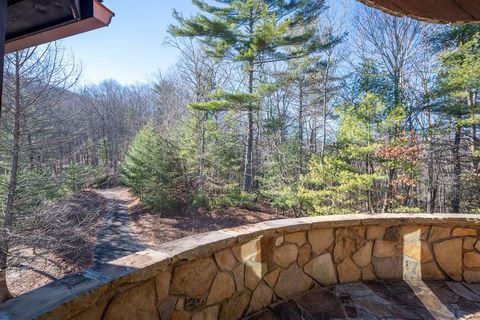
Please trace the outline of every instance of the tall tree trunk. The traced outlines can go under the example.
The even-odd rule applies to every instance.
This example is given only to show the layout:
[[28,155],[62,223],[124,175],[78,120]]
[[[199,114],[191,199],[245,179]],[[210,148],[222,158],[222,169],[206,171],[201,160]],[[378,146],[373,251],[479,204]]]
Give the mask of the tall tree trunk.
[[118,157],[117,142],[115,138],[116,137],[112,137],[112,149],[111,153],[112,159],[113,172],[114,176],[117,176],[118,170]]
[[19,53],[15,53],[15,78],[14,117],[13,139],[11,151],[12,157],[10,165],[10,177],[8,187],[7,200],[5,208],[2,234],[1,238],[0,265],[0,301],[2,302],[12,297],[11,296],[6,281],[6,274],[9,249],[9,238],[12,231],[13,217],[13,213],[17,183],[17,178],[19,162],[20,134],[21,107],[20,96],[20,58]]
[[477,125],[474,124],[472,127],[472,142],[473,166],[474,170],[479,170],[480,158],[478,155],[478,141],[477,134],[478,130],[477,129]]
[[98,144],[98,140],[95,134],[92,139],[92,145],[91,156],[91,160],[90,165],[96,168],[98,167],[98,149],[97,151]]
[[395,70],[393,78],[394,86],[393,91],[394,89],[393,96],[393,107],[395,108],[401,106],[402,101],[401,100],[402,96],[401,98],[401,71],[397,70]]
[[386,213],[390,208],[390,198],[393,193],[393,189],[392,182],[395,176],[395,170],[389,168],[388,173],[386,190],[384,195],[382,209],[382,213]]
[[204,191],[205,177],[205,124],[207,120],[208,115],[207,111],[203,111],[201,115],[200,124],[200,134],[199,141],[200,139],[199,152],[199,188],[202,193]]
[[318,120],[318,115],[317,110],[314,110],[313,113],[312,125],[310,137],[310,150],[311,154],[317,154],[317,140]]
[[327,65],[325,70],[325,74],[323,80],[323,96],[322,117],[322,137],[321,156],[321,160],[322,164],[324,161],[327,138],[327,132],[326,127],[327,123],[328,107],[328,91],[329,69],[329,62],[327,62]]
[[2,112],[3,104],[2,100],[3,86],[4,64],[5,44],[6,25],[7,21],[7,4],[8,0],[0,0],[0,120],[2,117]]
[[[245,156],[244,180],[243,187],[243,191],[253,191],[253,147],[254,125],[254,118],[253,120],[254,112],[253,107],[249,105],[248,114],[248,125],[247,142]],[[254,79],[254,63],[253,59],[250,59],[248,67],[249,67],[248,78],[248,85],[249,93],[253,93],[254,85],[253,87]]]
[[458,118],[457,121],[454,139],[453,152],[453,178],[452,193],[452,197],[451,204],[453,213],[460,213],[460,197],[461,175],[461,165],[460,148],[462,132],[462,128],[458,123]]
[[[247,141],[245,155],[244,175],[243,184],[243,191],[252,191],[253,187],[253,154],[254,124],[254,118],[253,120],[254,112],[253,107],[249,105],[248,112],[248,118]],[[253,55],[248,59],[248,90],[250,94],[253,94],[254,88],[254,67],[255,59]],[[253,39],[254,29],[254,9],[255,8],[251,7],[249,16],[248,29],[250,35],[250,39]]]
[[[367,192],[367,212],[374,213],[375,213],[375,209],[373,199],[373,195],[372,188],[369,188]],[[369,153],[367,153],[365,157],[366,174],[371,175],[374,173],[373,167],[373,164]],[[370,146],[372,139],[372,121],[371,118],[368,122],[367,132],[366,143],[367,141],[367,146]]]
[[[256,159],[260,159],[260,151],[261,151],[259,147],[260,146],[261,132],[261,112],[260,108],[256,108],[255,113],[256,113],[256,117],[254,119],[254,126],[255,130],[254,131],[253,148],[252,163],[252,177],[256,177],[257,173],[258,172],[255,171],[259,169],[254,165]],[[256,181],[252,178],[252,189],[254,190],[258,189],[258,181]],[[282,136],[283,130],[281,130],[281,140],[283,139]]]
[[108,165],[109,157],[107,141],[105,129],[105,123],[103,123],[102,130],[103,145],[104,149],[105,164],[105,168],[104,169],[107,176],[108,174]]
[[430,111],[427,107],[425,110],[425,116],[427,121],[426,150],[425,148],[427,163],[427,172],[426,195],[426,209],[427,213],[434,213],[435,209],[435,203],[436,193],[434,185],[434,165],[433,144],[433,140],[431,128],[431,115]]
[[298,137],[299,159],[299,174],[302,174],[304,170],[304,155],[303,151],[304,139],[303,133],[304,135],[304,109],[303,101],[304,99],[304,94],[303,81],[300,81],[299,86],[299,100],[298,123]]
[[29,161],[29,170],[31,171],[35,170],[35,154],[33,146],[32,136],[30,132],[27,133],[27,138],[29,157],[28,155]]
[[[472,157],[472,165],[474,170],[478,170],[480,160],[478,156],[476,156],[478,144],[477,137],[477,128],[476,124],[473,124],[472,127],[471,137],[472,139],[471,149]],[[471,90],[469,92],[469,109],[472,110],[472,116],[473,118],[476,114],[475,110],[476,104],[476,93]]]
[[[385,213],[390,209],[391,199],[392,194],[393,196],[394,191],[394,187],[392,183],[396,175],[396,169],[388,169],[387,187],[384,195],[382,212]],[[401,82],[402,74],[400,70],[394,72],[393,80],[394,84],[393,93],[393,108],[401,106],[402,100]],[[395,126],[392,133],[390,138],[394,140],[398,138],[401,129]]]
[[[375,209],[373,205],[373,197],[372,190],[370,187],[367,192],[367,201],[366,205],[367,209],[367,212],[374,213],[375,213]],[[371,169],[371,163],[370,156],[371,155],[367,154],[365,159],[366,173],[369,175],[373,174],[372,170]]]

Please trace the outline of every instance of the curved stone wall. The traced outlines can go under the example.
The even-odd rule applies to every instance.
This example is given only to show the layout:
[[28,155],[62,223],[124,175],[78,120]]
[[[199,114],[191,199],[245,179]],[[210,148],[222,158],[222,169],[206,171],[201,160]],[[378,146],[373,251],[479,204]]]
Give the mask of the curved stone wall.
[[0,306],[0,319],[193,319],[237,319],[257,311],[279,300],[286,300],[301,294],[316,286],[328,286],[333,284],[377,279],[450,280],[480,283],[480,215],[349,215],[280,220],[202,234],[181,239],[112,262],[100,268],[83,272],[56,282],[10,301]]

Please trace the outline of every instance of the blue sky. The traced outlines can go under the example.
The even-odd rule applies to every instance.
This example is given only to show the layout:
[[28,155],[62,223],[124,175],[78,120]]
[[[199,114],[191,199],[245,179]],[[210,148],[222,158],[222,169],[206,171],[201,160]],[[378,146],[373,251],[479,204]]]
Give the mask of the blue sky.
[[[159,70],[165,70],[176,62],[178,55],[177,50],[164,44],[164,40],[167,36],[167,26],[175,21],[172,17],[173,7],[186,15],[194,14],[196,7],[192,5],[191,0],[105,0],[104,4],[117,14],[109,27],[93,31],[63,40],[63,44],[67,49],[72,51],[76,59],[82,63],[83,70],[81,83],[99,82],[105,79],[114,79],[124,84],[130,84],[148,81],[151,76]],[[333,10],[344,13],[350,11],[353,0],[330,0],[331,5],[337,7]]]
[[82,62],[83,71],[81,82],[98,82],[107,78],[113,78],[125,84],[148,81],[148,77],[160,69],[164,69],[175,63],[177,56],[176,50],[163,44],[167,34],[167,26],[173,22],[172,13],[173,8],[186,13],[194,13],[195,8],[189,0],[142,0],[138,1],[126,0],[107,0],[103,3],[116,13],[110,27],[92,31],[63,40],[63,44],[67,49],[72,51],[76,59]]

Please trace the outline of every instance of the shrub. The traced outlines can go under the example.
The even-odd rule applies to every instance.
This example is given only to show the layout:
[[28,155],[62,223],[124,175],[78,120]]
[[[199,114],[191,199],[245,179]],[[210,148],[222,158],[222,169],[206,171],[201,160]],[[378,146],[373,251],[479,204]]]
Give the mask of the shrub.
[[392,213],[413,213],[417,214],[424,213],[424,210],[420,208],[416,207],[401,206],[391,210]]
[[298,191],[298,195],[301,206],[311,215],[321,215],[334,214],[355,213],[360,206],[367,200],[368,191],[373,188],[375,182],[382,177],[376,175],[359,173],[353,166],[342,160],[326,157],[323,163],[314,158],[310,164],[310,171],[301,181],[302,183]]
[[463,212],[472,213],[476,213],[480,212],[480,193],[477,191],[480,190],[480,171],[471,170],[466,172],[462,175],[460,196],[461,198],[461,207]]
[[101,169],[96,168],[89,166],[85,166],[75,163],[73,163],[68,165],[66,169],[62,174],[62,184],[64,188],[64,193],[71,193],[83,190],[87,187],[93,186],[98,179],[99,176],[101,176]]
[[171,142],[155,131],[152,125],[149,124],[142,128],[139,132],[131,144],[120,167],[120,183],[130,188],[135,195],[139,196],[144,204],[156,210],[172,209],[178,207],[183,193],[180,176],[182,175],[181,162],[178,156],[178,150]]

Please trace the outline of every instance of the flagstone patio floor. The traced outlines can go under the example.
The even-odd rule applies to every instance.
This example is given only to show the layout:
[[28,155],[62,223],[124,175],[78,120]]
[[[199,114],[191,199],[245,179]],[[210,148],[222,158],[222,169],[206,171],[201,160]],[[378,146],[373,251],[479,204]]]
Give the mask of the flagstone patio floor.
[[428,282],[402,281],[374,281],[358,283],[342,284],[329,288],[316,288],[296,299],[285,302],[275,304],[264,310],[247,318],[249,320],[281,320],[352,319],[480,319],[480,285],[455,282],[436,281]]

